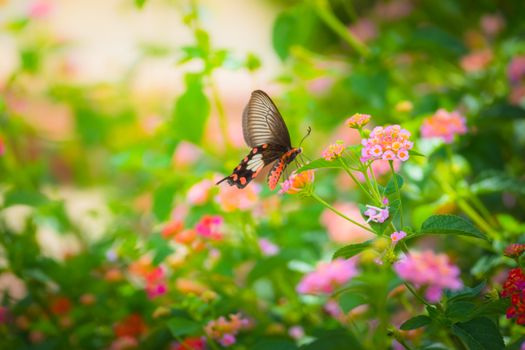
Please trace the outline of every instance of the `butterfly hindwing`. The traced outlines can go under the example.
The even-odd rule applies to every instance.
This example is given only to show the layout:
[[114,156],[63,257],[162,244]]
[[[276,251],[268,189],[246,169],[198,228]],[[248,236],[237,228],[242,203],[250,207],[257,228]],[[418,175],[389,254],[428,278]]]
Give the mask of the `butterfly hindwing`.
[[272,145],[264,144],[258,147],[254,147],[250,152],[239,164],[233,171],[231,175],[219,181],[218,184],[224,181],[227,181],[229,185],[234,185],[239,188],[243,188],[257,176],[265,166],[278,159],[283,152],[280,148]]
[[281,155],[279,159],[275,163],[272,168],[268,174],[267,182],[270,190],[274,190],[277,186],[278,182],[289,163],[291,163],[302,150],[299,148],[294,148]]

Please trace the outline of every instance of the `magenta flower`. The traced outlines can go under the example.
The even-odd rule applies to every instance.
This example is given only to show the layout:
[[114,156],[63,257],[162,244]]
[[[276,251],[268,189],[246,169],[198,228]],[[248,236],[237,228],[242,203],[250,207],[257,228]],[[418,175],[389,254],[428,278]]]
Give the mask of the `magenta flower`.
[[261,251],[264,256],[271,256],[275,255],[279,253],[279,247],[270,241],[264,238],[260,238],[258,242],[259,243],[259,247]]
[[388,205],[384,208],[381,208],[369,205],[366,205],[366,210],[364,211],[364,215],[368,217],[367,222],[371,222],[370,221],[378,223],[382,223],[388,219],[389,215]]
[[421,134],[423,138],[440,138],[446,143],[451,143],[453,140],[455,135],[461,135],[467,132],[466,122],[465,118],[458,111],[450,112],[440,108],[434,115],[424,120],[421,129]]
[[216,216],[204,215],[199,222],[195,225],[195,231],[200,235],[204,237],[216,240],[222,239],[222,234],[220,231],[224,219],[220,216]]
[[407,234],[403,231],[395,231],[397,232],[393,232],[390,236],[391,239],[393,244],[395,244],[401,240],[401,239],[405,238]]
[[448,256],[445,254],[436,254],[429,250],[421,252],[412,252],[407,256],[394,264],[394,269],[399,277],[414,284],[417,288],[426,287],[425,297],[431,302],[438,302],[441,298],[443,289],[446,288],[453,290],[459,289],[464,285],[459,277],[460,271],[458,267],[450,263]]
[[397,159],[403,161],[408,160],[409,156],[408,151],[413,148],[413,143],[409,140],[410,134],[407,130],[403,129],[398,125],[392,125],[384,128],[382,127],[375,127],[372,131],[368,139],[362,140],[362,145],[361,160],[364,162],[370,160],[376,160],[380,159],[389,160],[393,160]]
[[356,266],[356,259],[350,259],[346,260],[342,259],[336,259],[331,262],[325,263],[321,263],[317,266],[316,270],[303,277],[296,289],[300,294],[331,294],[336,289],[347,283],[349,281],[358,273]]
[[513,57],[507,68],[507,74],[510,81],[513,84],[519,83],[524,77],[525,79],[525,55],[521,55],[523,56],[517,56]]

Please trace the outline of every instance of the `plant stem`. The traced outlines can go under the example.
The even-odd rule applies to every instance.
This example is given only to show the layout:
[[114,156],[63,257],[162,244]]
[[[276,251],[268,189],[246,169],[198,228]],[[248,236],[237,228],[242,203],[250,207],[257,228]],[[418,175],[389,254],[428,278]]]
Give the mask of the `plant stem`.
[[331,9],[328,0],[314,0],[314,6],[319,16],[329,28],[333,31],[338,35],[352,48],[361,56],[364,57],[368,56],[368,49],[363,43],[353,36],[346,26],[340,22],[338,18],[334,14]]
[[339,158],[340,162],[347,173],[352,179],[361,189],[372,201],[375,201],[374,197],[373,197],[367,189],[362,185],[351,171],[347,164],[346,163],[343,159],[344,158]]
[[318,194],[312,193],[311,196],[322,204],[327,208],[329,209],[341,217],[361,228],[368,231],[373,233],[376,234],[373,230],[363,225],[348,217],[336,209],[317,195]]
[[389,163],[393,178],[396,190],[397,195],[399,200],[400,223],[401,228],[402,230],[404,226],[403,209],[401,195],[398,182],[397,183],[397,179],[393,164],[393,161],[389,160]]
[[[381,195],[377,186],[377,182],[375,179],[375,175],[370,167],[365,167],[365,168],[362,172],[366,180],[366,181],[370,188],[373,193],[377,196],[376,203],[380,203],[381,205]],[[370,168],[372,174],[374,178],[374,181],[371,181],[369,176],[368,175],[368,169]]]
[[218,89],[212,77],[210,75],[210,83],[209,83],[212,93],[213,101],[217,109],[218,114],[219,126],[220,131],[222,135],[226,149],[228,150],[232,148],[228,134],[227,123],[227,119],[224,107],[221,100]]
[[404,282],[405,287],[414,295],[414,297],[427,306],[433,306],[427,302],[424,298],[420,296],[417,292],[408,282]]

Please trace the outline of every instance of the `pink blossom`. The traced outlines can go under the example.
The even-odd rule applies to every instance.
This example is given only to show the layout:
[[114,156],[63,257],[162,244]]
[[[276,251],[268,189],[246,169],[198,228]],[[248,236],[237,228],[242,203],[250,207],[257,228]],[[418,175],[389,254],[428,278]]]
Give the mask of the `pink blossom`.
[[371,116],[367,114],[364,114],[356,113],[346,120],[345,124],[349,127],[355,129],[359,129],[366,125],[367,125],[371,118]]
[[308,85],[308,89],[312,94],[317,95],[321,95],[327,92],[332,86],[334,82],[334,79],[330,77],[322,76],[309,81]]
[[504,19],[501,15],[497,14],[488,14],[481,17],[480,21],[480,25],[484,33],[490,36],[495,36],[500,33],[503,28],[505,27],[505,23]]
[[279,247],[267,239],[264,238],[260,238],[258,242],[259,243],[259,247],[264,256],[272,256],[278,254],[279,250]]
[[4,141],[2,137],[0,137],[0,156],[4,155],[5,153],[5,145]]
[[[408,160],[408,150],[412,149],[413,143],[409,140],[410,134],[407,130],[403,129],[398,125],[392,125],[385,127],[375,127],[372,131],[368,139],[362,140],[362,146],[361,159],[364,163],[369,160],[386,159],[397,159],[403,161]],[[392,152],[396,155],[392,157]]]
[[412,11],[413,7],[410,1],[406,0],[396,0],[394,1],[390,1],[378,2],[375,6],[373,10],[374,14],[378,17],[385,21],[393,21],[401,19],[409,15]]
[[394,264],[394,269],[399,277],[414,284],[417,288],[422,287],[427,287],[425,297],[432,302],[438,302],[442,295],[442,290],[445,288],[455,290],[459,289],[464,285],[459,277],[460,271],[458,267],[451,264],[446,254],[436,254],[429,250],[421,252],[411,252],[410,254]]
[[350,259],[346,260],[342,259],[337,259],[327,263],[322,262],[318,264],[316,270],[304,276],[297,287],[297,292],[304,294],[331,294],[336,289],[347,283],[348,281],[358,273],[356,266],[356,259]]
[[139,345],[138,340],[131,336],[124,336],[116,339],[112,342],[109,349],[112,350],[128,350],[136,348]]
[[393,232],[390,236],[391,239],[393,244],[395,244],[407,236],[406,232],[402,231],[395,231],[397,232]]
[[195,225],[195,231],[200,235],[204,237],[216,240],[220,240],[223,236],[220,231],[222,227],[223,222],[223,218],[220,216],[216,216],[204,215],[199,222]]
[[201,156],[202,152],[198,147],[191,143],[185,141],[181,141],[178,145],[173,155],[173,162],[176,167],[187,167],[192,165],[196,163]]
[[[326,209],[322,212],[320,221],[326,228],[330,239],[335,242],[341,244],[360,243],[373,238],[374,235],[370,232],[358,226],[339,216],[329,209]],[[334,208],[341,212],[355,221],[367,227],[367,225],[360,212],[359,208],[354,203],[342,202],[337,202],[333,204]]]
[[446,143],[451,143],[456,135],[462,135],[467,132],[466,121],[465,117],[458,112],[457,111],[449,112],[444,109],[439,109],[434,115],[424,120],[421,129],[421,134],[423,138],[440,138]]
[[377,37],[378,32],[376,24],[368,18],[360,18],[354,23],[349,27],[349,31],[359,40],[365,43],[370,41]]
[[167,283],[164,269],[161,267],[157,267],[152,270],[146,273],[144,277],[146,284],[145,290],[149,298],[152,299],[164,295],[167,291]]
[[243,189],[239,189],[233,186],[221,186],[218,194],[215,198],[216,201],[221,207],[225,212],[232,212],[236,210],[246,211],[254,208],[259,202],[259,197],[258,195],[261,189],[260,184],[252,183],[251,185]]
[[512,84],[515,84],[520,82],[525,76],[525,55],[520,55],[522,56],[514,56],[508,66],[507,71],[508,78]]
[[201,205],[207,202],[209,198],[209,193],[215,184],[211,181],[206,179],[195,184],[188,190],[187,195],[187,199],[190,204],[195,205]]
[[288,332],[289,336],[296,340],[298,340],[304,337],[305,333],[303,328],[301,326],[297,325],[289,328]]
[[343,144],[339,143],[329,145],[322,153],[322,156],[325,160],[330,161],[332,161],[340,157],[341,157],[342,154],[345,148]]
[[369,205],[366,205],[366,210],[364,211],[364,215],[368,217],[367,222],[371,222],[370,221],[378,223],[382,223],[388,219],[389,215],[389,213],[388,206],[384,208],[381,208]]
[[235,337],[240,331],[246,329],[250,327],[250,322],[247,318],[243,318],[240,314],[229,314],[229,320],[222,316],[215,320],[210,320],[205,327],[205,331],[207,336],[217,341],[222,345],[226,347],[234,344],[236,340]]
[[467,72],[477,72],[482,70],[486,68],[493,59],[493,52],[489,49],[484,49],[482,50],[475,51],[466,55],[461,58],[460,63],[461,67]]
[[28,16],[31,18],[36,19],[48,17],[51,13],[53,9],[53,5],[51,1],[45,0],[36,0],[31,3],[29,8],[28,11]]

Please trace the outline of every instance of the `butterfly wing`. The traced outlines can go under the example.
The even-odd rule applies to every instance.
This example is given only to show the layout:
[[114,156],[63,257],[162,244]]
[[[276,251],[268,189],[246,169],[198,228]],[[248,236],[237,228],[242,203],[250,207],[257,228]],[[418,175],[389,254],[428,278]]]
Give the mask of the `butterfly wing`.
[[244,110],[242,123],[243,127],[243,135],[246,143],[251,147],[256,147],[265,144],[271,144],[280,146],[291,150],[291,142],[289,133],[285,123],[279,111],[269,96],[261,90],[257,90],[252,93],[250,100]]
[[272,168],[268,174],[267,182],[269,187],[272,191],[276,188],[280,178],[285,170],[289,163],[291,163],[302,150],[299,148],[295,148],[283,153],[279,158],[274,164]]
[[267,144],[264,144],[258,147],[254,147],[251,151],[239,164],[233,171],[231,175],[224,178],[216,183],[219,184],[224,181],[227,181],[229,185],[235,185],[236,187],[241,189],[247,186],[260,172],[265,166],[280,158],[282,154],[287,151],[279,147]]

